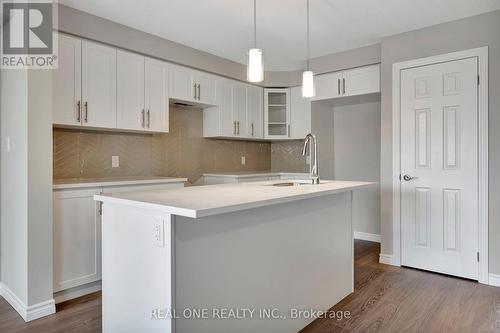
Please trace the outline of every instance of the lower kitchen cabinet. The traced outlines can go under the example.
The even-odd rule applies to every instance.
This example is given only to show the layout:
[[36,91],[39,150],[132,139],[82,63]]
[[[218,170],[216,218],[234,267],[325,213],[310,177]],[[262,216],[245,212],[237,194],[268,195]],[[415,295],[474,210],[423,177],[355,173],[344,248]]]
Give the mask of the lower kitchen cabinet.
[[104,193],[114,193],[155,190],[163,190],[185,186],[183,182],[169,183],[143,184],[120,186],[110,186],[75,189],[58,189],[53,191],[53,287],[54,293],[63,291],[70,292],[72,288],[81,287],[101,280],[101,205],[94,201],[94,195]]
[[91,189],[55,191],[53,199],[53,232],[53,268],[54,292],[60,291],[93,282],[101,279],[101,217],[99,211],[99,206],[94,200],[93,196],[101,193],[101,188]]

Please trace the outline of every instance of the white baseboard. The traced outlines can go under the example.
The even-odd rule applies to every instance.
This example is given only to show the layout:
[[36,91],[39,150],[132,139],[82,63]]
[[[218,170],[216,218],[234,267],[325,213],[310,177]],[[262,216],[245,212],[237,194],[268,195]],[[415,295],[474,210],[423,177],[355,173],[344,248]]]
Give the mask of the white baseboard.
[[381,253],[379,256],[379,261],[381,264],[385,264],[395,266],[400,266],[399,264],[395,263],[392,255],[384,254]]
[[58,304],[62,302],[83,296],[89,294],[93,293],[102,289],[101,281],[95,281],[97,282],[90,283],[85,285],[72,288],[55,293],[54,294],[55,303]]
[[45,316],[50,315],[55,313],[55,303],[53,299],[35,304],[30,306],[26,306],[9,287],[7,287],[4,283],[0,283],[0,293],[5,300],[15,309],[25,322],[28,322]]
[[354,239],[369,241],[374,242],[381,243],[381,235],[377,234],[366,233],[364,232],[354,231]]
[[490,273],[489,276],[489,285],[493,286],[500,287],[500,275]]

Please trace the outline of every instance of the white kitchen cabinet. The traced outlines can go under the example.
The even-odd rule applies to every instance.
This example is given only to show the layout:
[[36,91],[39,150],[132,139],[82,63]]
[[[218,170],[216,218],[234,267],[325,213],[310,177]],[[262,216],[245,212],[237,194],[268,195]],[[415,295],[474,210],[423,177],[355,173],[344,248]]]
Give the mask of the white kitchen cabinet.
[[343,72],[343,96],[351,96],[367,94],[380,92],[380,65],[373,65],[354,69]]
[[145,105],[146,113],[145,126],[147,126],[147,130],[155,132],[169,132],[169,103],[168,86],[169,82],[168,77],[169,68],[168,63],[149,58],[145,58]]
[[53,123],[61,125],[81,125],[81,52],[82,42],[80,39],[65,35],[59,34],[58,38],[59,44],[59,50],[58,69],[54,69],[53,82],[54,105],[53,108]]
[[217,105],[217,93],[216,95],[217,87],[217,80],[218,82],[217,76],[206,73],[198,71],[193,71],[192,75],[193,87],[197,86],[195,95],[198,102],[203,104],[210,105]]
[[134,53],[118,50],[117,55],[117,127],[122,129],[141,130],[145,127],[145,107],[144,103],[145,95],[145,57]]
[[169,92],[170,98],[183,101],[195,101],[195,91],[194,84],[192,80],[192,70],[188,68],[176,65],[170,65],[169,76]]
[[117,82],[116,73],[116,59],[117,49],[100,44],[84,40],[82,43],[82,101],[83,105],[82,110],[83,125],[93,127],[116,128],[117,124],[116,93]]
[[93,282],[101,279],[101,217],[99,213],[99,206],[93,199],[93,195],[101,193],[101,188],[61,191],[55,191],[53,198],[53,219],[54,223],[53,248],[53,270],[54,292],[60,291]]
[[217,105],[217,76],[176,65],[170,65],[170,98],[181,101],[190,102],[195,104],[212,105]]
[[307,134],[311,132],[311,99],[302,97],[302,89],[299,85],[299,87],[292,87],[290,90],[290,122],[289,139],[304,139]]
[[233,86],[233,115],[236,122],[235,129],[236,137],[244,138],[248,136],[247,127],[247,89],[246,85],[235,82]]
[[248,121],[247,130],[247,138],[263,138],[263,88],[254,86],[247,86],[247,117]]
[[311,101],[328,99],[335,98],[342,96],[342,84],[343,76],[342,72],[338,72],[334,73],[331,73],[319,75],[314,75],[315,85],[315,96],[311,98]]
[[[170,183],[160,183],[129,185],[119,185],[74,189],[59,189],[53,191],[53,287],[55,293],[65,290],[71,292],[72,288],[83,286],[101,279],[101,205],[93,200],[94,195],[103,193],[107,194],[114,193],[133,192],[157,190],[166,190],[185,186],[183,182],[172,182]],[[77,291],[76,296],[82,296]]]
[[288,139],[290,130],[290,89],[286,88],[280,88],[278,89],[264,89],[264,122],[265,138],[272,139]]
[[312,101],[329,99],[348,96],[353,96],[380,92],[380,65],[372,65],[344,71],[319,75],[315,76],[315,87],[316,95],[311,99]]

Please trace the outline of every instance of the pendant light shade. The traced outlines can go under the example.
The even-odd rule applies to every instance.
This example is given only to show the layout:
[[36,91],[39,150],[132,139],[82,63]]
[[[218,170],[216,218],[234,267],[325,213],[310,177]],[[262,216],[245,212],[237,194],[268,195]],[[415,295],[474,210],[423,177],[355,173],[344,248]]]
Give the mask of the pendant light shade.
[[262,49],[253,48],[250,49],[248,54],[247,73],[247,80],[250,82],[262,82],[264,79],[263,56]]
[[304,71],[302,77],[302,96],[305,98],[310,98],[315,96],[314,77],[314,75],[312,71]]
[[257,41],[256,37],[257,33],[256,22],[256,0],[254,0],[254,18],[253,16],[254,24],[254,47],[250,49],[248,53],[247,70],[247,80],[250,82],[263,82],[264,78],[263,52],[262,49],[257,48]]
[[302,96],[305,98],[310,98],[315,96],[314,76],[313,72],[309,70],[310,36],[310,31],[309,16],[310,18],[309,10],[310,6],[309,4],[309,0],[307,0],[307,52],[306,69],[303,73],[302,78]]

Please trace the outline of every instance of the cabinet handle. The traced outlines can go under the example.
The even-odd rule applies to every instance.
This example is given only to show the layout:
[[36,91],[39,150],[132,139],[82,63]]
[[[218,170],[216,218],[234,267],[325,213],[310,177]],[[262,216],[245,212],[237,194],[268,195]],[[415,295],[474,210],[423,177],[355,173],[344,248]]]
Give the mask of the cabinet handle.
[[101,202],[103,201],[99,202],[98,214],[101,216],[102,216],[102,212],[103,202]]
[[81,121],[81,103],[80,99],[77,103],[77,122],[80,123]]
[[344,77],[343,79],[343,94],[347,93],[346,92],[346,82]]
[[340,80],[339,78],[338,81],[338,95],[341,95]]
[[234,135],[238,134],[236,132],[236,121],[233,121],[233,135]]
[[292,136],[291,135],[291,128],[289,123],[288,125],[288,137]]
[[240,135],[240,123],[241,122],[237,121],[237,134]]
[[144,129],[145,125],[145,111],[146,110],[142,109],[141,114],[141,125]]
[[251,126],[251,135],[254,136],[254,123],[252,123]]
[[148,108],[147,113],[147,127],[150,128],[150,111]]
[[194,83],[194,98],[196,101],[197,97],[197,85],[198,84]]
[[88,102],[86,102],[84,103],[85,111],[85,117],[84,119],[85,123],[88,123]]
[[202,99],[201,98],[201,84],[198,84],[198,100]]

